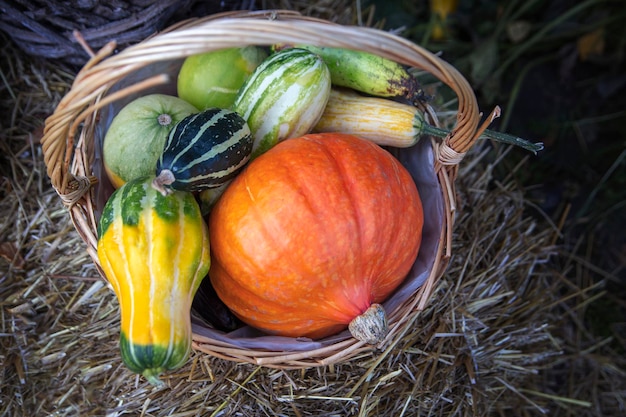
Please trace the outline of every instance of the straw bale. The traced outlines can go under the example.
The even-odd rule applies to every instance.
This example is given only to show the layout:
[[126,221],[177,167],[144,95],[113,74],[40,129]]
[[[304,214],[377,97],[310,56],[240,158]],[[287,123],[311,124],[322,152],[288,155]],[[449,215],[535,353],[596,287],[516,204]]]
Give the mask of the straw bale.
[[[5,40],[1,73],[0,176],[0,416],[320,416],[527,416],[548,414],[558,416],[616,416],[624,411],[626,390],[624,360],[607,341],[589,334],[579,312],[603,296],[602,281],[612,278],[584,260],[567,255],[559,245],[560,230],[525,199],[524,190],[510,178],[495,178],[494,170],[511,149],[494,149],[487,142],[473,149],[463,162],[459,176],[455,246],[450,265],[426,309],[416,317],[399,342],[387,351],[365,354],[349,362],[328,367],[303,370],[278,370],[230,362],[194,352],[186,366],[165,376],[165,388],[155,388],[123,367],[118,352],[118,306],[110,287],[100,279],[62,205],[49,184],[37,141],[44,120],[71,83],[72,75],[45,63],[33,62]],[[601,276],[598,280],[577,279],[581,274]],[[527,159],[516,169],[531,169],[532,161]]]

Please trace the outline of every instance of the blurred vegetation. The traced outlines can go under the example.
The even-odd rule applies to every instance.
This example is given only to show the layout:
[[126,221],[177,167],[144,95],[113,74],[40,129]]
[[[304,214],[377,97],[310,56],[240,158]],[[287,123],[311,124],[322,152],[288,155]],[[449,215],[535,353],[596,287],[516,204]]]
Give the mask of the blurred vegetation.
[[[613,336],[616,322],[623,326],[626,313],[626,11],[623,0],[554,0],[550,1],[524,0],[501,1],[495,0],[437,0],[410,2],[398,0],[365,0],[362,7],[375,15],[374,21],[382,21],[385,29],[399,32],[456,66],[468,79],[475,89],[482,111],[487,114],[496,104],[502,107],[502,116],[491,127],[534,141],[543,141],[547,147],[536,157],[520,149],[513,149],[495,171],[496,180],[512,175],[526,191],[531,213],[549,218],[553,224],[562,225],[563,237],[559,243],[568,252],[567,256],[583,259],[596,268],[591,280],[605,280],[607,296],[587,309],[586,318],[598,336]],[[624,338],[615,332],[615,340]]]

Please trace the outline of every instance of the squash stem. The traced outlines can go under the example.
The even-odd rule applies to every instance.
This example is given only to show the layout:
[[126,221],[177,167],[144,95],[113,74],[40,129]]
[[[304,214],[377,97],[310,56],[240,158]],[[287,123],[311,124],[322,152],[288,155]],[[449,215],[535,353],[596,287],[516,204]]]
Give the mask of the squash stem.
[[[520,147],[533,153],[536,155],[538,151],[544,150],[544,146],[542,142],[534,143],[524,139],[508,134],[486,129],[478,139],[489,139],[508,144],[514,145]],[[451,132],[425,123],[423,125],[423,134],[431,135],[437,137],[444,138]]]
[[165,385],[163,381],[159,379],[159,375],[161,371],[161,369],[146,369],[142,374],[150,384],[156,387],[161,387]]
[[538,142],[534,143],[519,137],[500,132],[490,130],[486,129],[481,135],[478,139],[489,139],[508,144],[514,145],[520,147],[529,151],[536,155],[540,151],[544,149],[544,145],[542,142]]
[[166,113],[162,113],[164,114],[160,114],[157,118],[159,125],[164,126],[169,126],[172,122],[172,116]]
[[166,196],[174,191],[173,190],[164,186],[172,184],[175,180],[174,174],[168,169],[163,169],[158,176],[154,178],[152,182],[152,186],[164,196]]

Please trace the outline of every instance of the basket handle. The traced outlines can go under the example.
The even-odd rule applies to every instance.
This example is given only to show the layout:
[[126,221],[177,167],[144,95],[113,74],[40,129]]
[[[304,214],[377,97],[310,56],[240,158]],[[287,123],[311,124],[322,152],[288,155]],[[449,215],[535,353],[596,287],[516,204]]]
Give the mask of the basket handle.
[[[457,94],[459,104],[456,123],[451,132],[438,146],[437,157],[439,164],[446,166],[456,166],[480,135],[478,125],[480,116],[476,98],[467,80],[454,67],[423,48],[399,36],[374,28],[338,25],[324,20],[302,16],[292,11],[277,11],[257,12],[230,12],[186,21],[112,56],[116,44],[110,43],[95,55],[77,75],[69,92],[61,101],[53,114],[46,119],[43,136],[41,142],[48,175],[54,188],[67,205],[71,205],[81,198],[80,189],[94,182],[81,180],[81,176],[90,177],[90,173],[71,174],[70,167],[73,154],[79,151],[84,132],[80,133],[79,148],[75,149],[75,137],[81,124],[88,119],[97,119],[98,109],[116,98],[105,96],[109,88],[124,77],[139,69],[157,61],[183,59],[187,56],[212,50],[251,44],[268,45],[281,42],[308,43],[323,46],[350,48],[364,50],[429,72],[446,84]],[[162,74],[158,80],[146,81],[144,85],[134,86],[135,90],[168,80]]]

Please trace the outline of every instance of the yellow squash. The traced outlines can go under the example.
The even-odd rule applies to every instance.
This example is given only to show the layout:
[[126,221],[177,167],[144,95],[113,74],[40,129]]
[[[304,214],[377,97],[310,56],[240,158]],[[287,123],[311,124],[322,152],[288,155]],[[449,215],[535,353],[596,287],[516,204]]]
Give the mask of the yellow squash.
[[[442,138],[446,137],[450,132],[427,123],[421,110],[411,105],[389,99],[362,95],[350,89],[332,88],[327,104],[321,117],[312,130],[319,133],[338,132],[354,135],[381,145],[402,148],[411,147],[419,141],[422,135],[429,135]],[[543,143],[533,143],[521,138],[505,133],[484,129],[479,138],[484,139],[490,139],[500,142],[517,146],[535,153],[543,149]]]

